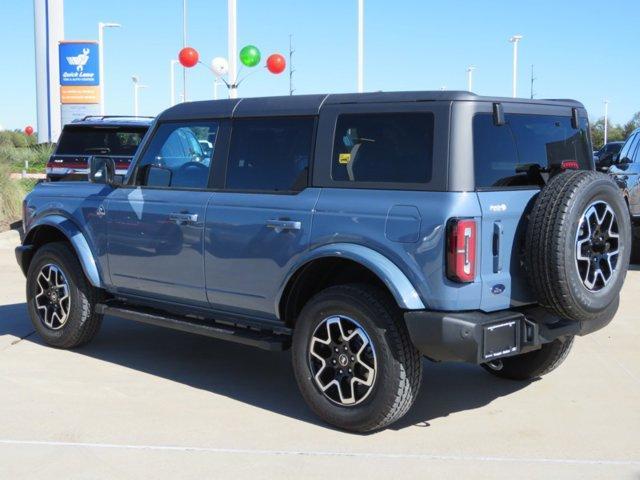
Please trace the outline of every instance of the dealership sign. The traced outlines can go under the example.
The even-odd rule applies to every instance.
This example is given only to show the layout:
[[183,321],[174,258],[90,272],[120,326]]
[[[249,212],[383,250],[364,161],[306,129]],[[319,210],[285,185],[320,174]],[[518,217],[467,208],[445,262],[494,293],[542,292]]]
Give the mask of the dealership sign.
[[62,125],[84,116],[98,114],[101,95],[99,63],[99,47],[97,42],[91,41],[61,41],[59,45],[59,74],[60,96],[62,107]]
[[76,86],[97,86],[100,84],[99,71],[99,51],[97,42],[61,42],[59,46],[60,78],[60,85],[63,86],[71,85]]

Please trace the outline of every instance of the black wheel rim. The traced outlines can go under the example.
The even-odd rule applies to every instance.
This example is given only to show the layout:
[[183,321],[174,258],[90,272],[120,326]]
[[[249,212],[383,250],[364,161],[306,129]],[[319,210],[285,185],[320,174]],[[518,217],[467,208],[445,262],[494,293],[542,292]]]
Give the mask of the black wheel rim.
[[354,406],[365,400],[372,391],[376,376],[377,361],[374,346],[369,336],[362,326],[352,318],[341,315],[335,315],[326,318],[317,326],[312,336],[309,347],[309,365],[316,385],[327,399],[341,406]]

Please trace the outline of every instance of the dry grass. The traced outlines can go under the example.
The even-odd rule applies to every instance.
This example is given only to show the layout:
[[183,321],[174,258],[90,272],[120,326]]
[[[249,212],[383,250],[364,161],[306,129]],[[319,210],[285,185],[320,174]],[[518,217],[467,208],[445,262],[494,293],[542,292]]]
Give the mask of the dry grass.
[[21,204],[25,194],[25,189],[22,183],[10,179],[11,170],[8,165],[0,162],[0,231],[5,230],[9,224],[18,220],[21,218]]

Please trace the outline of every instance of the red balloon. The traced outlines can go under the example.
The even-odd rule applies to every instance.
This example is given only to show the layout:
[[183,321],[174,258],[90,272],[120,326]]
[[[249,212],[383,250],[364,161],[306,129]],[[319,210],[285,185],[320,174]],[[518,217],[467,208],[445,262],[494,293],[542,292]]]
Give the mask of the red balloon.
[[283,55],[275,53],[269,56],[267,60],[267,68],[271,73],[276,74],[280,74],[285,70],[286,66],[286,61]]
[[198,51],[191,47],[186,47],[181,49],[179,53],[179,61],[181,65],[187,68],[193,67],[197,64],[199,60],[199,56]]
[[24,131],[27,136],[31,136],[33,134],[34,130],[32,126],[29,125],[25,127]]

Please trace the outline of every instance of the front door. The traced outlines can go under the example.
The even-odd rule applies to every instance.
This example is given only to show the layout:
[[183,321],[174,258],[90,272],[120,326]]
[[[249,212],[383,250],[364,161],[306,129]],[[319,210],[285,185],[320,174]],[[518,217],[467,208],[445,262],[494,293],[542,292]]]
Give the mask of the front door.
[[320,190],[307,187],[308,169],[313,141],[314,121],[313,117],[273,117],[269,118],[240,118],[233,121],[227,169],[225,192],[217,192],[210,200],[207,209],[205,231],[205,272],[208,299],[213,308],[271,318],[276,317],[275,297],[295,259],[308,248],[313,210]]
[[136,168],[130,186],[117,189],[109,195],[106,205],[108,237],[108,258],[112,284],[122,293],[181,303],[206,305],[203,251],[204,225],[207,204],[214,193],[208,190],[210,166],[218,128],[217,122],[186,122],[160,124]]

